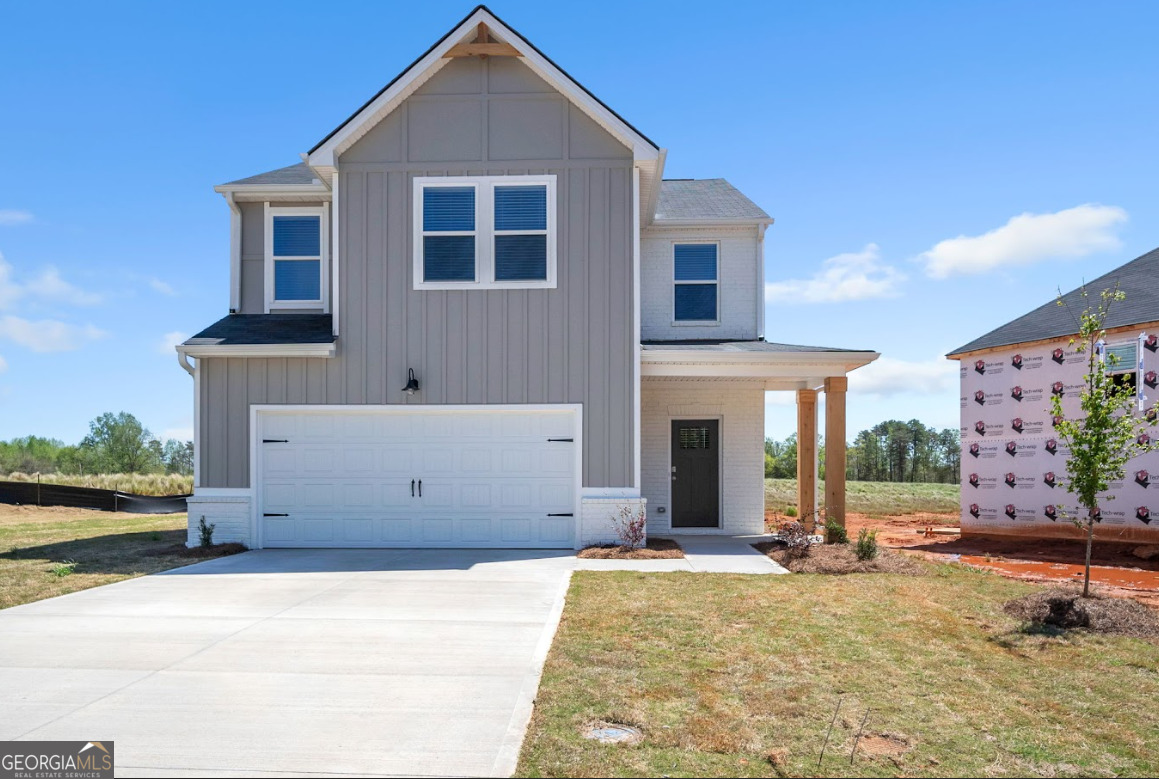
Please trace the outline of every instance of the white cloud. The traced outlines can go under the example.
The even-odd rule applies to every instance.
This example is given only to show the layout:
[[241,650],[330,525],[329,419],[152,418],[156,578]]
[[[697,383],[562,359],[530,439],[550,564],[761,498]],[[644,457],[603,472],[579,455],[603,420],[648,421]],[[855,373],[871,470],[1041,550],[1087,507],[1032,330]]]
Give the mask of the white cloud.
[[928,361],[909,361],[883,356],[872,363],[849,374],[849,390],[856,393],[876,395],[885,397],[907,393],[932,394],[946,392],[956,387],[959,376],[959,364],[940,356]]
[[12,279],[12,266],[6,262],[2,254],[0,254],[0,310],[7,308],[13,304],[23,293],[23,288]]
[[34,220],[33,214],[25,210],[13,209],[0,209],[0,226],[14,226],[29,223]]
[[175,331],[164,334],[158,346],[159,353],[169,356],[173,356],[175,347],[189,338],[188,335],[179,331]]
[[839,254],[824,261],[820,270],[810,278],[766,283],[765,302],[804,303],[831,303],[893,297],[898,294],[898,286],[906,277],[893,267],[881,262],[879,246],[870,242],[859,252]]
[[45,320],[33,321],[10,315],[0,318],[0,338],[4,338],[37,352],[57,352],[74,350],[92,341],[103,338],[108,334],[92,325],[78,326],[55,320]]
[[28,294],[48,300],[56,301],[76,305],[94,305],[102,301],[101,294],[86,291],[64,280],[56,268],[49,266],[36,278],[24,285],[24,289]]
[[1095,252],[1117,249],[1121,244],[1115,231],[1129,218],[1127,212],[1120,207],[1085,204],[1053,213],[1039,214],[1024,213],[1011,218],[1005,225],[978,236],[965,236],[944,240],[919,256],[919,260],[926,262],[926,273],[932,278],[945,278],[955,274],[977,274],[1003,267],[1027,265],[1050,259],[1082,257]]
[[148,278],[148,284],[154,291],[168,296],[172,296],[176,295],[176,290],[168,283],[155,277]]
[[8,367],[7,363],[4,358],[0,355],[0,373],[4,372]]

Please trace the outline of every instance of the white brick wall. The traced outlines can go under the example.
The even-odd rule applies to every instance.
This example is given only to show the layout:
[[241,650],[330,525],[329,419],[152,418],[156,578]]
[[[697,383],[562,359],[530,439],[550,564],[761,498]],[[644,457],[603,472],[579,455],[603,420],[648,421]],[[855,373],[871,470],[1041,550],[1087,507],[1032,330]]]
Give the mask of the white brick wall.
[[[643,231],[641,241],[641,314],[642,336],[644,340],[714,339],[755,339],[758,334],[757,270],[758,254],[756,227],[671,228],[653,227]],[[720,245],[718,282],[720,286],[720,324],[708,326],[673,325],[673,244],[688,241],[718,241]]]
[[[669,452],[672,418],[721,418],[722,482],[722,528],[705,530],[677,529],[681,533],[702,532],[732,534],[758,534],[764,532],[764,393],[763,384],[746,381],[645,378],[641,394],[642,494],[648,504],[650,534],[671,533],[670,476]],[[664,506],[665,513],[657,513]]]
[[619,543],[619,539],[615,531],[614,518],[618,517],[620,508],[625,505],[629,505],[635,510],[646,506],[645,501],[638,497],[626,497],[584,496],[581,500],[581,509],[577,519],[580,523],[579,548],[597,544]]
[[187,546],[192,547],[200,544],[199,522],[203,515],[207,523],[214,524],[213,543],[237,542],[252,547],[250,505],[251,499],[247,491],[239,491],[234,494],[196,494],[188,499],[188,525]]

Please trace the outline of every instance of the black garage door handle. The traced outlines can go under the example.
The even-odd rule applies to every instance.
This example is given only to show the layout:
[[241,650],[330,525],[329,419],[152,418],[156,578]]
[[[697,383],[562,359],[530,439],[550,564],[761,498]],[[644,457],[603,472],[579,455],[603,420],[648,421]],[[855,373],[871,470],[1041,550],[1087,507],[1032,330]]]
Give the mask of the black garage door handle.
[[263,513],[263,517],[285,517],[290,516],[286,513]]

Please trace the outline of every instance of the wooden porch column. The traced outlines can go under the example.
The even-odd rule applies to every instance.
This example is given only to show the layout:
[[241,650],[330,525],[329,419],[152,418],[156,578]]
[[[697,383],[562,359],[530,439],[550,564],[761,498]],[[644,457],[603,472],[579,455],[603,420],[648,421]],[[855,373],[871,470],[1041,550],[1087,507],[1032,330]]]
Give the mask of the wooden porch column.
[[798,481],[797,496],[798,519],[811,533],[814,528],[816,516],[816,496],[817,414],[817,390],[797,390],[797,477]]
[[824,383],[826,416],[825,433],[826,459],[825,498],[826,517],[845,527],[846,487],[846,398],[848,381],[845,376],[826,378]]

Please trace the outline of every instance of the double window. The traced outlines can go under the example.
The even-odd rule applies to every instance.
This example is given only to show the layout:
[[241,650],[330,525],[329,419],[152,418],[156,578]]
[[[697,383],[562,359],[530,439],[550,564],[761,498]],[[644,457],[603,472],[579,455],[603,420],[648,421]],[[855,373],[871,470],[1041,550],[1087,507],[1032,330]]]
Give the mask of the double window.
[[282,308],[327,308],[327,269],[326,265],[327,231],[326,207],[272,207],[266,204],[266,310]]
[[719,244],[715,243],[678,243],[674,245],[674,321],[678,323],[701,324],[716,324],[719,320],[719,261]]
[[414,286],[419,289],[471,289],[550,288],[556,286],[556,239],[555,176],[492,176],[488,177],[419,177],[414,182]]

